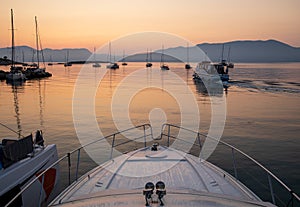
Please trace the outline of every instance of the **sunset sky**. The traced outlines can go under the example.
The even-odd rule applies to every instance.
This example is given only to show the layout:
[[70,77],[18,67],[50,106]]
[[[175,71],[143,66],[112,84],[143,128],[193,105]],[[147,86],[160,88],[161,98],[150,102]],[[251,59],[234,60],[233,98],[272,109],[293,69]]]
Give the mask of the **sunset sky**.
[[249,1],[239,0],[118,0],[87,0],[83,1],[77,0],[6,0],[1,2],[0,13],[0,47],[10,46],[10,9],[14,9],[14,15],[16,34],[16,44],[34,46],[34,15],[38,17],[40,32],[44,48],[74,48],[83,47],[91,50],[95,46],[100,46],[109,41],[128,34],[146,31],[158,31],[176,34],[195,43],[212,42],[223,42],[237,40],[275,39],[300,48],[300,0],[253,0]]

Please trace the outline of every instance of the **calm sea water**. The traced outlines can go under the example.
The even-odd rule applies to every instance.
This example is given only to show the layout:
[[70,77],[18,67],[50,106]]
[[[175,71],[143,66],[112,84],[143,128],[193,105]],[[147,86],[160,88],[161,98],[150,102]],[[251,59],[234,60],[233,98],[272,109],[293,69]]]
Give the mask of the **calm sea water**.
[[[300,63],[250,64],[235,64],[235,68],[230,71],[231,77],[230,86],[226,92],[222,90],[212,95],[226,98],[226,120],[222,140],[231,143],[252,156],[272,171],[296,192],[300,195],[300,138]],[[38,129],[42,129],[47,143],[56,143],[60,156],[73,149],[80,146],[73,123],[72,103],[75,84],[82,65],[74,65],[66,69],[63,65],[47,66],[48,71],[52,73],[53,77],[41,80],[29,80],[21,86],[11,86],[4,81],[0,82],[0,122],[24,135],[28,134]],[[156,80],[154,75],[158,69],[159,65],[154,63],[154,67],[141,74],[135,75],[132,83],[123,88],[125,92],[138,84],[144,89],[135,94],[128,105],[129,116],[133,124],[148,123],[150,110],[158,108],[164,111],[164,116],[161,120],[166,120],[170,123],[179,124],[181,119],[180,110],[180,105],[174,96],[162,89],[170,86],[175,88],[175,96],[177,82],[171,79],[170,71],[161,71],[160,80]],[[112,98],[118,85],[127,77],[144,67],[144,63],[129,63],[129,65],[116,70],[108,70],[98,88],[98,80],[102,70],[107,70],[103,63],[101,68],[94,68],[90,65],[86,66],[93,78],[88,81],[98,89],[95,98],[95,112],[98,125],[104,135],[111,134],[117,130],[111,111]],[[170,64],[171,71],[175,72],[188,86],[195,97],[201,115],[200,130],[204,132],[208,130],[211,120],[211,101],[204,86],[194,83],[192,76],[193,70],[186,71],[183,64]],[[0,125],[1,138],[18,136]],[[220,161],[224,168],[229,169],[222,156],[216,155],[211,157],[211,161]],[[159,83],[161,88],[151,87],[154,81]],[[8,68],[2,67],[0,68],[8,71]]]

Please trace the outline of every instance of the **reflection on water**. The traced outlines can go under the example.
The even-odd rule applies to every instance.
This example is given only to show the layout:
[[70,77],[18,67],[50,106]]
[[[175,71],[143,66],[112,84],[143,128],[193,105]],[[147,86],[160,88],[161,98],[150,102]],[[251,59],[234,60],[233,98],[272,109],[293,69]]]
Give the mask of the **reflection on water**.
[[17,126],[18,138],[20,138],[21,137],[22,129],[21,125],[20,112],[18,96],[18,89],[21,90],[22,88],[22,86],[12,85],[11,88],[12,86],[12,91],[14,98],[14,104],[15,114]]
[[213,82],[208,83],[210,82],[204,84],[202,81],[196,80],[195,79],[193,80],[196,87],[197,92],[202,95],[205,96],[217,96],[222,97],[224,95],[224,91],[226,95],[229,89],[225,88],[219,84],[217,84]]
[[[239,147],[260,161],[273,171],[299,194],[300,190],[299,176],[300,148],[299,133],[300,119],[299,108],[300,99],[299,95],[300,89],[299,76],[300,64],[236,64],[235,69],[231,70],[231,81],[227,92],[218,87],[208,93],[207,87],[200,83],[195,83],[192,78],[193,70],[184,70],[184,64],[173,63],[169,64],[171,71],[160,71],[158,63],[153,63],[153,67],[146,70],[143,75],[136,77],[127,90],[139,84],[146,88],[133,96],[129,105],[129,115],[134,125],[149,122],[149,115],[162,112],[156,108],[162,109],[168,122],[176,124],[180,124],[181,115],[179,106],[175,98],[165,90],[169,86],[176,88],[177,82],[170,80],[170,72],[175,72],[188,86],[193,93],[197,102],[200,113],[200,131],[207,132],[211,122],[211,114],[212,104],[210,96],[217,99],[225,95],[227,104],[227,115],[225,128],[222,139]],[[47,69],[54,76],[48,79],[27,81],[21,86],[15,86],[9,85],[5,82],[0,82],[0,106],[1,122],[25,135],[37,129],[42,129],[47,143],[57,143],[59,155],[61,155],[79,146],[79,142],[73,125],[72,102],[75,82],[82,65],[74,65],[68,69],[61,65],[54,65]],[[107,70],[104,66],[100,68],[94,68],[90,64],[89,72],[93,74],[92,85],[98,88],[95,98],[95,112],[98,125],[105,136],[116,131],[111,111],[112,107],[111,102],[116,89],[125,77],[140,69],[145,69],[145,63],[129,63],[128,66],[115,70]],[[1,138],[12,137],[12,133],[2,127],[0,129]],[[98,81],[100,74],[103,70],[107,72],[98,86]],[[156,80],[154,75],[155,71],[161,73],[160,79]],[[151,87],[155,81],[159,82],[160,88]]]
[[45,84],[45,80],[44,82],[44,86],[43,95],[42,97],[41,81],[42,80],[36,80],[38,81],[38,85],[39,101],[39,107],[40,121],[40,125],[42,128],[44,123],[43,118],[43,111],[44,107],[43,102],[43,100],[44,102],[43,97],[45,97],[45,89],[46,85]]

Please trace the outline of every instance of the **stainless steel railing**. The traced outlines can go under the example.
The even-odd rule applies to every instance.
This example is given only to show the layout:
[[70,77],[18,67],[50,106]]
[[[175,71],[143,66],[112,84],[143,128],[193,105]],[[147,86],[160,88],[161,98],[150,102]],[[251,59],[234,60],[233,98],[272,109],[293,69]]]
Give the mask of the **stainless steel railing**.
[[[230,144],[227,143],[221,140],[219,140],[213,137],[208,136],[202,133],[198,132],[182,127],[175,125],[166,123],[168,124],[162,124],[161,135],[160,139],[163,139],[164,136],[168,137],[167,138],[167,145],[169,148],[171,139],[179,139],[181,140],[189,143],[188,141],[182,139],[175,136],[171,134],[172,128],[174,128],[184,130],[194,134],[196,137],[196,141],[199,143],[191,143],[199,147],[200,152],[202,148],[202,146],[201,142],[203,142],[205,138],[206,139],[210,139],[219,143],[227,147],[231,150],[232,164],[233,165],[234,177],[238,180],[240,180],[238,174],[237,162],[236,157],[236,153],[238,153],[246,158],[252,162],[262,170],[266,173],[268,182],[271,199],[271,201],[274,205],[293,206],[295,201],[299,204],[294,204],[299,206],[300,202],[300,197],[293,191],[282,181],[270,171],[260,163],[256,160],[244,152]],[[282,203],[276,203],[276,195],[273,187],[272,180],[273,179],[274,180],[290,194],[290,198],[285,202],[281,200],[277,199]],[[203,137],[202,139],[201,141],[201,137]]]
[[[152,141],[153,139],[153,133],[152,128],[150,124],[142,124],[144,125],[140,125],[127,129],[123,130],[101,138],[84,145],[70,152],[63,156],[51,165],[26,185],[19,193],[15,195],[15,197],[6,204],[5,207],[9,206],[31,186],[36,182],[39,182],[40,178],[42,180],[41,185],[40,194],[38,199],[41,201],[40,204],[42,203],[42,196],[44,177],[47,171],[48,171],[52,168],[60,164],[65,160],[67,160],[67,168],[68,185],[71,185],[72,182],[71,177],[71,168],[72,164],[71,160],[71,156],[77,153],[77,158],[75,170],[75,178],[74,182],[77,182],[79,177],[78,175],[79,173],[79,168],[81,160],[81,153],[82,149],[86,147],[94,144],[98,142],[112,138],[112,140],[110,158],[111,160],[113,157],[113,150],[118,146],[120,146],[130,142],[136,141],[140,139],[143,139],[144,143],[144,147],[146,147],[147,141],[147,137],[150,137]],[[116,139],[117,135],[119,135],[125,132],[128,132],[134,129],[140,129],[138,128],[142,128],[143,132],[143,135],[134,138],[123,142],[118,144],[116,144]]]
[[[241,180],[239,174],[237,163],[237,154],[241,155],[249,160],[261,169],[265,173],[267,174],[267,178],[269,187],[269,193],[271,196],[271,202],[276,205],[291,206],[297,205],[300,203],[300,199],[298,195],[294,192],[282,181],[270,171],[266,168],[260,163],[253,158],[237,148],[223,141],[217,139],[213,137],[208,136],[203,133],[197,132],[190,129],[167,123],[162,125],[160,137],[153,139],[153,133],[152,128],[150,124],[145,124],[123,130],[96,140],[80,147],[68,153],[59,159],[45,170],[22,189],[6,206],[8,206],[33,184],[40,179],[43,181],[45,173],[51,168],[62,163],[63,159],[67,161],[67,169],[68,185],[71,185],[72,181],[71,177],[72,165],[71,156],[76,154],[75,177],[73,182],[77,182],[79,178],[79,173],[81,158],[82,157],[81,152],[83,148],[104,140],[111,139],[111,144],[110,159],[113,159],[113,151],[116,147],[124,145],[128,143],[143,139],[143,146],[147,148],[147,137],[150,137],[155,142],[159,141],[160,142],[164,141],[164,137],[167,138],[166,142],[166,146],[170,146],[172,139],[176,139],[191,144],[197,148],[200,154],[205,139],[210,139],[217,142],[222,145],[228,148],[231,152],[232,165],[233,171],[233,175],[237,180]],[[130,131],[139,128],[143,130],[142,135],[129,140],[123,141],[120,143],[116,143],[117,139],[117,135]],[[283,189],[289,193],[290,197],[286,202],[276,203],[276,201],[280,201],[276,195],[276,193],[273,187],[272,179],[276,181]],[[191,143],[183,138],[178,137],[172,133],[172,129],[183,130],[190,133],[194,135],[196,139],[194,143]],[[41,192],[39,199],[41,200]],[[41,186],[41,191],[42,193],[42,185]]]

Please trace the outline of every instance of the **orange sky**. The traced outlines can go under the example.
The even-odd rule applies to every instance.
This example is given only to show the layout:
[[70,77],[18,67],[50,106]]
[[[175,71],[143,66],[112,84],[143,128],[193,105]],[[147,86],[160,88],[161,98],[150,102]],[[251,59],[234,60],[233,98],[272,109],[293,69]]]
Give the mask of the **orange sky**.
[[0,13],[0,47],[10,46],[10,9],[14,8],[14,14],[16,33],[16,44],[34,46],[34,15],[38,16],[40,32],[44,48],[70,48],[84,47],[91,50],[94,46],[99,47],[110,40],[133,33],[147,31],[159,31],[172,33],[183,37],[195,43],[212,42],[224,42],[234,40],[276,39],[300,48],[300,0],[253,0],[249,1],[239,0],[113,0],[50,0],[10,0],[1,2]]

